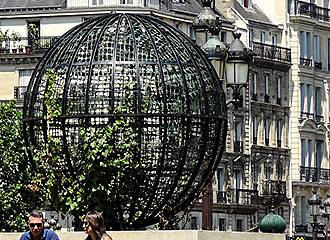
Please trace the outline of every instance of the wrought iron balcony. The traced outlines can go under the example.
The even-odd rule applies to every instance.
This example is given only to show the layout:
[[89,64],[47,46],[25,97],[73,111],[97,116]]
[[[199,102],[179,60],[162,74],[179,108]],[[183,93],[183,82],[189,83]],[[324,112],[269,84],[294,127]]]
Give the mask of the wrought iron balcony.
[[286,63],[291,63],[291,49],[287,48],[280,47],[278,46],[261,43],[257,42],[253,42],[253,51],[256,55],[257,58],[265,59],[273,61],[285,62]]
[[23,101],[24,99],[25,94],[27,90],[27,86],[15,86],[14,89],[14,99],[17,101]]
[[315,115],[314,117],[314,113],[302,112],[301,113],[301,118],[302,120],[307,119],[314,119]]
[[243,205],[254,204],[258,204],[258,191],[256,190],[242,189],[231,189],[233,190],[223,191],[218,191],[217,194],[217,203],[224,204],[236,204]]
[[322,70],[322,62],[316,62],[315,60],[314,64],[314,68],[320,70]]
[[55,44],[55,42],[60,38],[57,36],[44,36],[39,39],[33,41],[30,39],[26,37],[22,37],[20,41],[7,40],[1,44],[0,45],[0,56],[6,55],[11,54],[9,55],[22,54],[28,54],[44,52],[45,51],[53,45]]
[[315,117],[316,122],[324,122],[324,117],[321,115],[316,114]]
[[305,225],[296,225],[295,228],[295,232],[298,233],[307,233],[308,232],[308,228],[307,224]]
[[260,194],[260,195],[277,196],[286,196],[286,182],[281,180],[264,180],[262,184],[262,191]]
[[244,205],[253,204],[257,204],[258,202],[258,191],[254,190],[244,189],[234,189],[232,192],[232,203],[237,204]]
[[324,122],[324,116],[320,115],[321,114],[311,113],[305,112],[301,112],[300,121],[308,119],[315,120],[315,122],[319,123]]
[[312,64],[313,62],[311,58],[306,58],[300,57],[300,65],[312,67]]
[[293,15],[298,15],[305,16],[319,20],[322,20],[328,22],[330,21],[329,14],[330,16],[329,12],[330,10],[328,8],[324,8],[320,7],[315,4],[302,1],[298,0],[294,0],[293,4],[290,9],[290,14]]
[[330,169],[319,168],[311,167],[307,167],[301,166],[300,169],[300,179],[301,181],[310,182],[323,182],[330,183]]

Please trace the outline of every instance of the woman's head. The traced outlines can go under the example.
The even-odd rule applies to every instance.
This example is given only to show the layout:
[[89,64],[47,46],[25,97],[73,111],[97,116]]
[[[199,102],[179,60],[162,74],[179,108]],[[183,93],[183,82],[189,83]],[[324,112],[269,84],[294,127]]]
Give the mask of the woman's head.
[[85,233],[91,235],[91,234],[95,234],[97,239],[101,239],[102,235],[106,232],[106,229],[104,223],[104,219],[100,212],[93,210],[87,213],[85,217],[84,227]]

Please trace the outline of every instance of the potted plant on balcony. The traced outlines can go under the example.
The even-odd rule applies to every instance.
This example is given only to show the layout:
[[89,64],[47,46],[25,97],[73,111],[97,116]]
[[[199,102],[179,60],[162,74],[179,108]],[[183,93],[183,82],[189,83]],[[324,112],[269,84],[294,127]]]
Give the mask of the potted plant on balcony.
[[6,49],[5,48],[5,44],[4,44],[7,39],[8,41],[8,30],[7,30],[3,32],[0,28],[0,53],[4,53]]
[[21,40],[21,37],[19,33],[17,32],[13,32],[10,36],[10,40],[14,41],[13,42],[13,47],[12,51],[13,53],[17,53],[17,48],[18,42],[22,41]]
[[[31,48],[38,49],[40,47],[39,30],[38,26],[36,24],[32,23],[31,22],[28,26],[28,33],[31,38],[31,46],[27,46]],[[26,50],[28,52],[29,52],[27,48]]]

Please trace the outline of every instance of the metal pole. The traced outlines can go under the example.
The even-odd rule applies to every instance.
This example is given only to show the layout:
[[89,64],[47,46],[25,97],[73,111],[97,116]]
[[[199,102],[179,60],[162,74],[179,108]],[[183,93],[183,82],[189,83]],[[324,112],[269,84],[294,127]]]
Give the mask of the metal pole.
[[313,231],[313,240],[317,240],[318,232],[318,228],[317,215],[314,215],[313,218],[313,223],[312,227]]

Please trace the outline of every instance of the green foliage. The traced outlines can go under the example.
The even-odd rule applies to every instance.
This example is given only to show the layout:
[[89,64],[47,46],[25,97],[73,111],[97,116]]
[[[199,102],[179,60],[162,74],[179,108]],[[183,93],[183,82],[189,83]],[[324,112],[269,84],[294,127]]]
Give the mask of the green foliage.
[[25,214],[35,208],[41,206],[42,201],[40,189],[40,185],[33,177],[33,171],[27,159],[26,151],[23,138],[22,137],[22,120],[21,113],[16,110],[14,101],[4,104],[0,104],[0,187],[0,202],[1,206],[0,211],[0,226],[7,231],[23,231],[26,227]]
[[43,77],[45,81],[47,81],[48,84],[44,99],[44,104],[46,105],[47,109],[47,118],[48,120],[52,120],[57,117],[60,116],[61,112],[61,105],[55,93],[56,93],[55,84],[57,80],[57,77],[54,69],[49,69],[44,75]]

